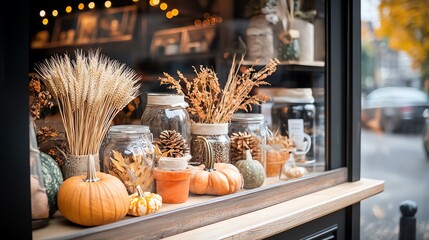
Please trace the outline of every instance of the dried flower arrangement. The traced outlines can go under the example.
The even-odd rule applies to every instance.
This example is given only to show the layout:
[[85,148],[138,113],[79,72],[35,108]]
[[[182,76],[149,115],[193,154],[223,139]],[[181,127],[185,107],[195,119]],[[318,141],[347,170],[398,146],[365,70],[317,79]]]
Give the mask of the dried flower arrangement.
[[[63,140],[62,135],[58,130],[51,126],[42,126],[38,127],[36,123],[35,129],[37,138],[37,144],[40,150],[41,151],[51,156],[57,163],[61,167],[65,160],[65,153],[68,148],[67,143]],[[30,74],[29,88],[30,98],[30,113],[31,117],[35,120],[34,123],[39,119],[45,118],[49,113],[48,113],[54,106],[53,98],[50,92],[46,88],[46,87],[36,74]]]
[[244,15],[247,17],[251,17],[257,15],[265,15],[266,20],[271,23],[276,25],[278,21],[279,21],[277,5],[277,0],[249,0],[246,5],[245,8]]
[[99,49],[95,50],[91,49],[86,53],[79,49],[75,51],[75,60],[67,53],[60,55],[55,55],[36,65],[35,69],[57,102],[62,121],[64,126],[66,138],[69,146],[69,154],[74,155],[81,155],[98,154],[102,141],[114,118],[124,107],[139,95],[139,90],[138,81],[140,80],[135,71],[122,64],[103,55]]
[[42,83],[37,77],[38,76],[34,75],[30,74],[29,90],[30,92],[30,112],[31,116],[35,119],[39,119],[44,117],[45,115],[45,110],[47,110],[51,109],[54,105],[53,101],[52,100],[52,96],[49,91],[47,91],[45,86]]
[[121,153],[112,149],[113,157],[111,157],[112,168],[108,173],[119,178],[123,182],[126,187],[129,194],[135,193],[137,190],[137,186],[140,186],[141,190],[150,192],[154,192],[154,180],[152,172],[150,167],[146,167],[151,164],[152,164],[150,159],[146,159],[143,155],[134,155],[130,157],[123,157]]
[[193,66],[196,77],[192,80],[188,80],[180,71],[176,71],[180,79],[176,79],[164,71],[164,77],[160,77],[160,83],[170,86],[167,88],[176,90],[178,94],[183,94],[189,105],[187,109],[193,122],[200,123],[229,123],[233,114],[239,110],[250,111],[253,104],[259,105],[271,98],[263,93],[258,93],[254,95],[250,94],[253,88],[270,84],[264,80],[276,71],[276,66],[280,63],[276,58],[272,59],[262,68],[258,72],[254,67],[258,60],[255,61],[253,65],[241,72],[240,72],[244,58],[244,54],[237,65],[235,54],[232,63],[225,86],[222,90],[215,70],[200,65],[199,71]]
[[281,135],[281,134],[278,130],[274,132],[272,138],[269,138],[268,140],[268,144],[272,146],[276,146],[282,150],[283,151],[289,152],[293,152],[295,145],[292,139],[285,135]]

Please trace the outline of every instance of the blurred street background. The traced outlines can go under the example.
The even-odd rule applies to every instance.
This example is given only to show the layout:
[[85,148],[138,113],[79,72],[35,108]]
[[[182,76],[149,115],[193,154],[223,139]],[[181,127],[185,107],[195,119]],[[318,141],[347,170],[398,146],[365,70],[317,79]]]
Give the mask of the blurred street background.
[[423,141],[422,134],[382,134],[363,128],[361,137],[362,159],[361,165],[362,177],[366,178],[383,179],[385,182],[385,191],[363,201],[361,205],[361,239],[398,239],[399,229],[399,220],[401,216],[399,209],[401,202],[408,200],[412,200],[416,202],[418,206],[416,217],[417,221],[417,239],[429,239],[429,163],[423,149]]
[[417,203],[418,208],[416,216],[417,221],[416,234],[417,239],[429,239],[429,133],[425,130],[429,128],[429,109],[428,93],[429,83],[429,1],[423,0],[361,0],[362,62],[362,121],[361,144],[361,170],[363,178],[381,179],[385,181],[385,191],[361,202],[361,240],[371,240],[398,239],[399,235],[400,205],[404,200],[411,200]]

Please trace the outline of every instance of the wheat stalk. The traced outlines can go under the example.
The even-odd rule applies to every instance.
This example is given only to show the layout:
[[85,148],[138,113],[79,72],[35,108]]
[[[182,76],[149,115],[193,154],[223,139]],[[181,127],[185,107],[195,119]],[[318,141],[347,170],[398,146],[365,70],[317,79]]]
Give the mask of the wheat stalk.
[[175,79],[169,74],[164,72],[164,77],[160,77],[160,85],[165,84],[170,86],[168,88],[176,90],[178,94],[184,95],[189,105],[187,109],[190,114],[192,121],[200,123],[225,123],[230,122],[233,114],[239,110],[250,111],[253,104],[259,105],[271,98],[263,93],[258,93],[255,95],[251,95],[252,88],[270,84],[265,79],[276,71],[276,67],[280,62],[275,58],[269,60],[268,64],[258,71],[254,68],[257,63],[257,59],[252,66],[241,72],[242,64],[244,60],[244,54],[238,63],[236,61],[236,56],[234,55],[226,83],[223,89],[220,88],[219,80],[214,70],[206,67],[200,66],[198,71],[194,66],[194,71],[196,76],[192,81],[188,80],[180,71],[177,71],[179,79]]
[[72,155],[81,155],[98,154],[100,146],[115,116],[130,102],[140,94],[138,81],[139,83],[140,78],[135,71],[127,66],[109,58],[101,53],[99,49],[95,50],[90,49],[85,53],[81,50],[75,50],[75,57],[73,60],[68,53],[61,55],[55,55],[41,62],[36,64],[35,70],[39,74],[49,90],[57,101],[60,114],[65,130],[71,156]]

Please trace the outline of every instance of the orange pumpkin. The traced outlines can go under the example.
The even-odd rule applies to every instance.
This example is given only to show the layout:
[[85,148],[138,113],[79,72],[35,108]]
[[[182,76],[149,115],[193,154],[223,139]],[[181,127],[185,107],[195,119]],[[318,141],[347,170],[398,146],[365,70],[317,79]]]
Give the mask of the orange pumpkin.
[[85,226],[96,226],[114,222],[119,220],[125,217],[129,208],[129,204],[128,193],[125,186],[117,177],[100,172],[96,172],[94,162],[94,157],[91,155],[88,162],[88,170],[86,179],[84,175],[71,177],[65,180],[60,187],[57,194],[57,199],[58,209],[66,219],[77,224]]
[[211,144],[205,137],[197,137],[205,142],[206,161],[207,165],[203,164],[199,166],[192,169],[192,176],[190,182],[190,192],[194,194],[222,195],[230,194],[238,191],[242,188],[243,184],[243,180],[241,175],[239,171],[233,164],[225,163],[214,163],[213,154],[212,155],[213,150]]
[[139,185],[137,185],[136,190],[137,188],[137,192],[133,194],[129,195],[130,204],[128,212],[129,215],[135,216],[139,216],[146,215],[151,213],[155,213],[162,205],[162,199],[161,195],[155,193],[147,192],[143,192]]

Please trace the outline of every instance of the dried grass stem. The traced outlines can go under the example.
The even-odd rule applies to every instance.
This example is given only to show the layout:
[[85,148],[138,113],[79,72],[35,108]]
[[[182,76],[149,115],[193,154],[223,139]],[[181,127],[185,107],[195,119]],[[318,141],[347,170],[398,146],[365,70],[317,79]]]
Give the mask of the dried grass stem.
[[36,71],[44,82],[56,100],[61,117],[65,130],[70,152],[73,155],[79,155],[98,154],[101,143],[112,122],[114,117],[131,101],[140,94],[138,83],[140,79],[134,70],[129,68],[115,60],[112,60],[100,53],[100,50],[89,50],[86,55],[82,50],[75,50],[75,59],[73,59],[67,54],[59,55],[55,55],[36,65]]
[[234,56],[225,86],[221,91],[218,77],[214,71],[206,67],[200,66],[199,71],[193,66],[196,76],[192,81],[188,80],[180,71],[176,71],[179,77],[177,80],[164,71],[164,77],[160,77],[160,85],[164,84],[169,85],[169,88],[176,90],[178,94],[183,94],[189,105],[188,110],[193,121],[199,123],[225,123],[230,122],[232,115],[240,109],[246,111],[252,110],[252,104],[258,105],[270,99],[270,97],[262,93],[251,95],[253,88],[270,84],[264,80],[276,71],[276,67],[280,62],[276,59],[270,59],[267,65],[257,72],[254,67],[257,61],[246,70],[242,71],[242,64],[244,60],[244,54],[237,65],[236,61],[236,57]]

